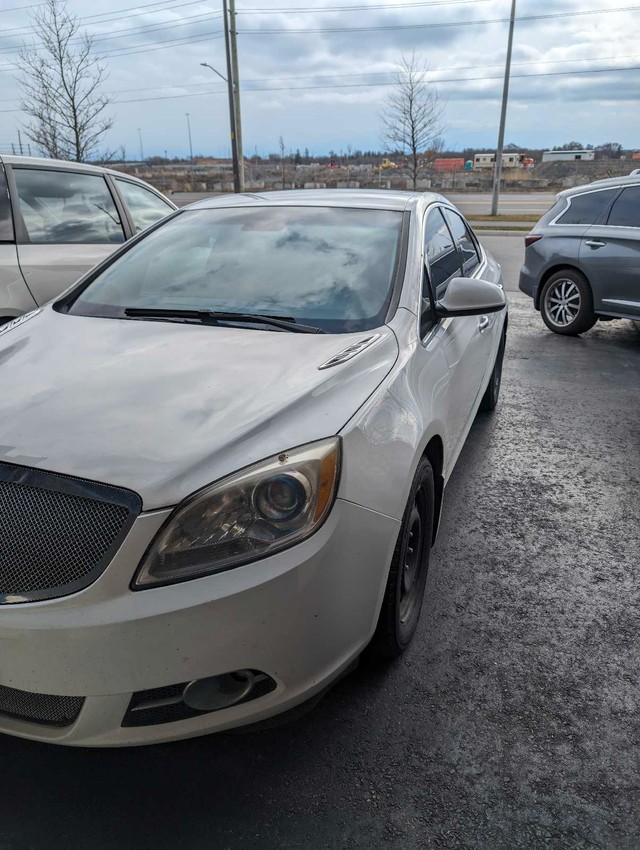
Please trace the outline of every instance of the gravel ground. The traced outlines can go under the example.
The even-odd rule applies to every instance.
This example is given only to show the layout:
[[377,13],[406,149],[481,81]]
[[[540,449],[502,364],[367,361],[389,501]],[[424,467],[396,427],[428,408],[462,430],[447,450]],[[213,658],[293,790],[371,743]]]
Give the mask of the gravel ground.
[[502,401],[496,414],[477,420],[448,487],[440,536],[434,552],[420,630],[410,652],[384,671],[362,665],[301,720],[270,731],[211,737],[137,750],[77,751],[3,738],[0,759],[3,780],[0,848],[222,848],[488,848],[640,848],[639,592],[637,575],[640,549],[640,339],[629,322],[602,323],[582,339],[565,339],[548,333],[526,297],[513,292]]

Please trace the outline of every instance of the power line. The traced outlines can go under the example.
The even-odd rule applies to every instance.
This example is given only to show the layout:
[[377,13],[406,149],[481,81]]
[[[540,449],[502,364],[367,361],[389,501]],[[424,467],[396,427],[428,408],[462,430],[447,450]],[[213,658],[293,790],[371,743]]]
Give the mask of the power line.
[[[398,73],[396,69],[382,72],[369,72],[326,74],[318,73],[310,75],[302,75],[253,78],[245,78],[244,83],[255,83],[292,80],[339,79],[358,77],[379,77],[396,75]],[[554,60],[542,59],[517,62],[513,62],[511,66],[525,66],[555,64],[572,64],[577,62],[598,61],[608,61],[628,59],[640,59],[640,54],[627,54],[619,56],[603,56],[574,59],[564,59]],[[170,85],[128,89],[106,92],[107,95],[113,95],[175,89],[210,87],[212,82],[204,83],[177,83]],[[472,71],[487,68],[502,67],[503,62],[470,66],[448,66],[444,68],[432,68],[428,69],[428,74],[442,73],[446,71]],[[9,98],[7,99],[0,99],[0,103],[16,102],[18,98]],[[440,81],[436,79],[429,81],[436,84]],[[619,70],[625,70],[625,65]]]
[[[202,5],[203,0],[190,0],[187,2],[176,4],[174,0],[163,0],[162,4],[155,3],[147,5],[152,6],[162,5],[166,7],[140,12],[130,15],[121,15],[115,10],[98,15],[82,16],[77,19],[81,22],[109,15],[115,15],[115,17],[100,21],[96,21],[97,25],[138,17],[142,15],[154,14],[160,12],[168,11],[193,5]],[[4,33],[27,33],[35,30],[33,25],[26,25],[3,30]],[[13,38],[20,37],[19,35],[2,35],[0,38]],[[145,8],[138,6],[120,10],[121,11],[129,11],[130,9]],[[168,1],[173,5],[167,6]]]
[[[219,19],[222,17],[222,13],[204,13],[180,19],[181,22],[171,21],[155,24],[151,24],[133,29],[129,28],[107,31],[113,33],[124,33],[127,35],[110,35],[90,34],[91,39],[95,43],[113,39],[124,38],[141,34],[146,35],[150,32],[158,31],[170,28],[176,28],[191,25],[194,19],[198,18],[200,23],[207,21]],[[8,55],[22,52],[24,45],[19,48],[10,47],[8,48],[0,48],[0,54]],[[85,36],[83,35],[70,39],[68,43],[73,44],[84,42]],[[45,46],[41,43],[33,45],[29,45],[29,49],[38,49]]]
[[[372,87],[385,87],[396,83],[372,82],[366,83],[281,87],[242,88],[243,92],[297,91],[305,90],[330,89]],[[528,74],[513,74],[510,78],[533,78],[566,75],[618,72],[640,70],[640,65],[620,68],[600,68],[575,71],[544,72]],[[205,96],[216,94],[224,94],[224,89],[187,94],[162,96],[149,98],[140,98],[114,101],[116,103],[131,103],[173,99],[180,99],[188,97]],[[433,82],[442,83],[503,80],[503,75],[493,76],[467,77],[444,78]]]
[[[425,29],[489,24],[509,22],[509,18],[501,18],[497,19],[468,20],[438,23],[403,25],[386,25],[367,27],[306,28],[302,29],[287,28],[271,29],[244,29],[239,32],[243,34],[259,35],[268,34],[305,34],[328,33],[359,32]],[[606,9],[586,10],[539,15],[521,16],[517,18],[517,23],[579,16],[637,11],[640,6],[630,6]]]
[[39,4],[34,4],[23,6],[7,8],[8,9],[0,9],[0,13],[10,12],[15,11],[22,11],[22,10],[34,8],[45,5],[44,3],[37,3]]
[[297,14],[335,12],[366,11],[382,9],[401,9],[449,5],[475,4],[482,2],[489,2],[489,0],[432,0],[428,2],[413,2],[394,4],[388,3],[360,5],[341,5],[321,7],[300,7],[260,9],[256,8],[244,8],[237,14],[256,14],[261,16],[271,14]]
[[[257,92],[295,91],[340,89],[371,87],[387,87],[395,84],[395,82],[371,82],[365,83],[277,87],[262,87],[250,88],[242,87],[242,91],[246,93]],[[512,74],[510,78],[536,78],[553,76],[624,72],[640,70],[640,65],[613,68],[597,68],[578,70],[521,74]],[[116,104],[147,102],[222,94],[227,93],[224,88],[214,90],[184,94],[119,100],[113,101]],[[462,77],[444,78],[432,81],[437,84],[446,83],[480,81],[498,81],[503,79],[502,75],[494,76]],[[22,111],[18,109],[11,109],[7,110],[0,110],[0,113],[14,113]]]

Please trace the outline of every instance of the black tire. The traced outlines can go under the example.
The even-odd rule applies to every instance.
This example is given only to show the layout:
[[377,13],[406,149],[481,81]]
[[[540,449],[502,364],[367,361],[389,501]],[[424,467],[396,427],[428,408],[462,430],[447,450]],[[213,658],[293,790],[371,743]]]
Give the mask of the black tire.
[[597,321],[593,305],[593,296],[590,285],[584,276],[579,271],[567,269],[556,272],[544,284],[540,299],[540,310],[543,320],[549,329],[557,334],[574,336],[590,330]]
[[479,412],[491,412],[496,408],[500,392],[504,354],[506,342],[506,326],[502,334],[496,358],[489,382],[479,406]]
[[[433,533],[435,494],[433,470],[428,460],[424,457],[419,464],[414,477],[393,556],[377,627],[368,649],[368,655],[377,659],[389,659],[399,656],[409,645],[416,631],[420,616],[428,570]],[[418,545],[411,546],[417,535]]]

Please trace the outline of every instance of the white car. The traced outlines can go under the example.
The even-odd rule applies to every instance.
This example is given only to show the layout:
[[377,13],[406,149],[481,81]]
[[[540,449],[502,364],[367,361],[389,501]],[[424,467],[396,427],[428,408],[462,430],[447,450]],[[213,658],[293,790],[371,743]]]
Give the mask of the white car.
[[415,634],[445,486],[477,411],[496,407],[507,323],[500,268],[479,243],[457,210],[439,195],[397,192],[308,191],[219,197],[182,209],[131,240],[58,299],[0,328],[0,544],[0,732],[68,745],[115,746],[171,740],[255,723],[311,700],[342,675],[365,648],[387,658],[402,652]]

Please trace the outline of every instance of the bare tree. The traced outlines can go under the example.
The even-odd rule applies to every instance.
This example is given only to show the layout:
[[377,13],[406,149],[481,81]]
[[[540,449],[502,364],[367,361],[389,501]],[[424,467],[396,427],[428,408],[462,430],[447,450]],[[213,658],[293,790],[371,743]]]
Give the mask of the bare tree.
[[444,129],[442,118],[444,108],[440,101],[437,90],[425,80],[427,69],[419,64],[414,54],[408,58],[403,56],[396,78],[394,88],[387,99],[381,116],[385,143],[409,158],[409,173],[415,190],[423,156],[439,146],[441,135]]
[[18,59],[19,79],[22,89],[21,108],[32,119],[24,125],[26,134],[38,147],[41,153],[52,157],[83,162],[95,155],[103,135],[113,126],[113,120],[104,114],[111,100],[100,92],[100,88],[106,77],[106,66],[94,55],[92,37],[79,33],[78,18],[69,12],[64,0],[46,0],[33,13],[33,27],[39,42],[36,46],[23,48]]
[[282,135],[279,138],[280,159],[281,165],[282,185],[282,189],[285,190],[285,145]]

